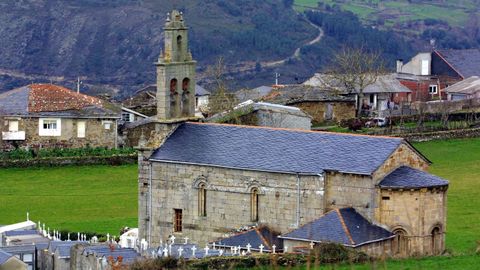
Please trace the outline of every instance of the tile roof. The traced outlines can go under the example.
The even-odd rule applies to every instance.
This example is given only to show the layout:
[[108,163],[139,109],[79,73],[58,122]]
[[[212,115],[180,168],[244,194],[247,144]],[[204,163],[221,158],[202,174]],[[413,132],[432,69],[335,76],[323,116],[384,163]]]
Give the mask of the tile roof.
[[368,243],[380,241],[394,237],[392,233],[383,228],[371,223],[361,215],[353,208],[343,208],[330,211],[323,216],[294,230],[279,237],[279,238],[296,240],[310,242],[331,242],[353,247],[361,246]]
[[120,110],[113,105],[98,98],[78,93],[63,87],[51,84],[32,84],[19,88],[0,94],[0,115],[37,116],[35,115],[48,116],[76,116],[105,115],[119,117]]
[[378,185],[382,188],[416,188],[433,187],[448,186],[449,182],[446,180],[423,171],[418,170],[410,167],[403,166],[398,168],[385,177]]
[[6,262],[12,257],[14,256],[6,252],[1,249],[0,250],[0,266],[4,264]]
[[381,137],[295,130],[213,124],[184,123],[176,129],[161,147],[154,151],[150,159],[154,161],[174,162],[260,171],[309,174],[315,175],[327,171],[337,171],[367,175],[371,175],[404,141],[400,138]]
[[442,58],[465,79],[472,76],[480,76],[480,49],[467,49],[459,50],[449,49],[447,50],[435,50],[434,52]]
[[223,247],[239,247],[246,249],[246,247],[249,243],[251,245],[251,249],[256,251],[260,250],[259,246],[262,245],[264,246],[264,251],[271,251],[274,244],[277,251],[283,250],[283,245],[282,241],[278,239],[278,234],[272,231],[268,227],[264,226],[259,228],[254,228],[247,231],[238,233],[232,236],[226,238],[220,239],[214,242],[216,246]]

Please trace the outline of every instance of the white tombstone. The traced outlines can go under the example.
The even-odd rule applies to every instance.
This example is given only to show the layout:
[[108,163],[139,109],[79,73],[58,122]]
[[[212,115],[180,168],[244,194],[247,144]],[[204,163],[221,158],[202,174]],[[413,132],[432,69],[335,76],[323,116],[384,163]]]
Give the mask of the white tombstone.
[[207,244],[205,248],[204,247],[205,253],[205,257],[209,256],[208,255],[208,252],[210,248],[209,248]]
[[[111,234],[107,233],[107,242],[110,242],[110,235]],[[142,240],[144,240],[143,238]]]
[[232,251],[233,255],[236,255],[237,251],[237,247],[232,247]]
[[141,251],[147,250],[148,248],[148,242],[144,239],[142,239],[140,244],[141,248]]
[[313,241],[311,242],[310,243],[310,249],[314,249],[314,245],[315,245]]
[[[80,241],[80,234],[81,233],[77,232],[77,241]],[[108,235],[107,233],[107,240],[109,236]]]
[[98,237],[97,236],[93,236],[91,239],[91,242],[94,243],[98,243]]
[[193,258],[195,258],[195,254],[197,249],[194,245],[192,248],[192,254]]
[[249,242],[246,246],[247,250],[247,253],[251,253],[251,247],[252,247]]
[[288,246],[284,246],[284,253],[287,253],[288,251]]
[[260,253],[263,253],[264,246],[262,243],[259,247],[260,251]]
[[61,234],[59,231],[58,233],[58,238],[61,242],[62,240]]
[[166,247],[163,249],[163,255],[164,257],[168,257],[168,253],[169,255],[168,250]]
[[222,256],[224,252],[223,248],[222,250],[221,248],[219,251],[219,256]]
[[41,223],[42,222],[38,221],[37,227],[37,231],[38,229],[41,233]]
[[26,213],[27,219],[27,221],[30,221],[29,216],[29,212]]
[[213,250],[216,250],[216,244],[217,243],[213,242]]
[[174,235],[173,234],[170,238],[172,246],[175,242],[176,237]]
[[70,238],[70,233],[68,233],[67,236],[67,241],[71,241]]
[[246,255],[246,251],[242,251],[241,256],[245,256]]
[[184,240],[185,242],[184,243],[185,245],[189,243],[188,242],[189,238],[187,237],[185,237]]
[[182,257],[183,248],[181,247],[179,247],[178,250],[179,257]]
[[276,245],[272,245],[272,253],[275,254],[276,252]]

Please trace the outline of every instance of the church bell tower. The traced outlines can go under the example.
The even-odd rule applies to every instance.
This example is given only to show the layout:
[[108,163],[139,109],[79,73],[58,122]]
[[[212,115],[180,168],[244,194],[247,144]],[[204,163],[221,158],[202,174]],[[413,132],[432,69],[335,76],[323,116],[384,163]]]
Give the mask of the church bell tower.
[[168,120],[175,119],[190,118],[195,116],[195,75],[196,61],[194,61],[188,47],[188,28],[185,24],[182,13],[174,9],[167,17],[164,29],[164,50],[160,54],[158,61],[156,64],[157,70],[157,116],[158,120]]

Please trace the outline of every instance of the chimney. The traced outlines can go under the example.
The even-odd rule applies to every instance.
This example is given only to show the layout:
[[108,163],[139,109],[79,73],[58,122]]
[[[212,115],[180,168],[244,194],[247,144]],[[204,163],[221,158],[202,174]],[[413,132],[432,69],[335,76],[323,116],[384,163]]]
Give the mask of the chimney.
[[396,72],[398,73],[402,73],[403,65],[403,59],[397,59],[396,64]]

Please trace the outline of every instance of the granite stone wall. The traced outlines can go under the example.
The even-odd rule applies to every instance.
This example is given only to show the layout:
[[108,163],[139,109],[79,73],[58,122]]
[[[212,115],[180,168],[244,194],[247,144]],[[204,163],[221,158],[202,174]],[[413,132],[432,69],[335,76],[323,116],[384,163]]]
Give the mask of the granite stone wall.
[[[0,149],[11,149],[17,146],[27,148],[52,148],[57,147],[82,148],[87,146],[94,147],[103,147],[116,148],[117,128],[115,119],[77,119],[61,118],[61,136],[39,136],[39,118],[12,118],[0,117],[0,132],[8,132],[8,121],[18,121],[18,131],[25,131],[25,140],[19,141],[4,141],[0,135]],[[79,139],[77,132],[77,124],[79,121],[86,122],[85,137]],[[106,129],[103,121],[110,121],[110,128]]]

